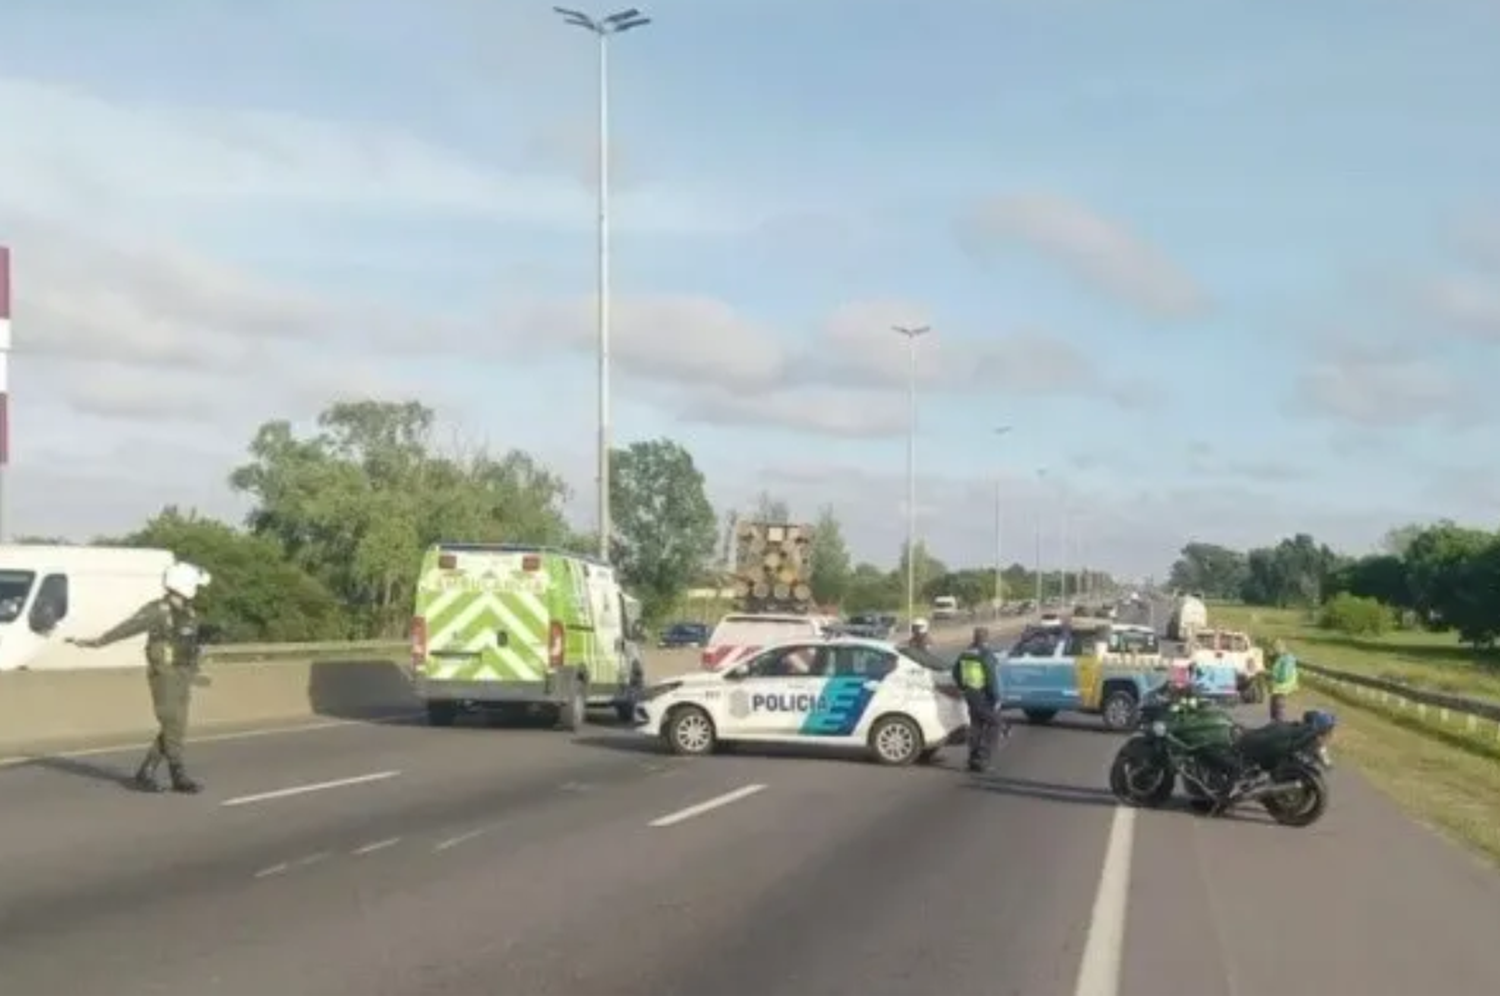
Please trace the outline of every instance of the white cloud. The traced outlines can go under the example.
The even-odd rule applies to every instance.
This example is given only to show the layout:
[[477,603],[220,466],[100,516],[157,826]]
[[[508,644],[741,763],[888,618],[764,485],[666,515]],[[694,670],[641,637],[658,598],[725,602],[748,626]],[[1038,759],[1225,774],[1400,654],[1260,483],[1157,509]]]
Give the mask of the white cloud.
[[1477,275],[1446,276],[1430,281],[1422,289],[1421,302],[1424,312],[1441,322],[1476,338],[1500,341],[1500,277],[1486,277]]
[[908,424],[906,399],[898,392],[833,388],[795,390],[747,395],[722,392],[705,392],[691,397],[681,410],[681,417],[691,421],[724,426],[754,426],[812,432],[822,435],[849,438],[880,438],[904,432]]
[[1396,343],[1384,344],[1332,339],[1325,342],[1319,354],[1295,380],[1288,407],[1291,411],[1373,428],[1396,427],[1434,419],[1455,428],[1468,428],[1484,415],[1486,400],[1479,383],[1470,381],[1462,371],[1413,346]]
[[1167,318],[1194,317],[1207,308],[1207,295],[1196,280],[1163,252],[1123,226],[1100,215],[1079,202],[1056,194],[1034,193],[993,198],[976,206],[968,216],[960,220],[960,236],[970,248],[981,254],[999,240],[1019,241],[1050,257],[1102,291],[1149,314]]
[[[253,110],[120,102],[74,88],[15,79],[0,79],[0,131],[14,137],[0,163],[0,200],[55,217],[94,221],[101,210],[159,228],[163,218],[194,220],[196,213],[348,209],[385,214],[406,212],[582,229],[593,226],[593,196],[574,179],[548,171],[506,172],[396,129]],[[619,192],[619,223],[622,227],[665,232],[738,231],[755,227],[759,217],[741,217],[729,206],[642,184]]]

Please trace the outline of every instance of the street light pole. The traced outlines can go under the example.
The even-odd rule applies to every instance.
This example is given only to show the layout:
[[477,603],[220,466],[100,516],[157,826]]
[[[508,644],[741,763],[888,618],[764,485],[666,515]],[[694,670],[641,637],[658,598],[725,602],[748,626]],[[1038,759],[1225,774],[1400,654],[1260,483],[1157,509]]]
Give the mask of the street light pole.
[[[1042,488],[1038,487],[1038,498],[1039,502],[1035,520],[1035,596],[1038,618],[1043,613],[1044,587],[1042,570],[1043,566],[1043,511],[1046,505],[1042,500]],[[1047,474],[1046,468],[1042,468],[1037,471],[1039,484],[1045,481]]]
[[908,628],[915,617],[916,587],[915,561],[916,525],[916,485],[917,375],[916,350],[917,340],[932,331],[929,326],[910,327],[893,326],[894,331],[906,338],[908,350],[908,418],[907,475],[906,597],[906,615]]
[[[995,557],[994,596],[996,617],[998,618],[1004,599],[1003,560],[1003,477],[997,467],[995,487]],[[998,438],[1009,433],[1013,427],[1007,425],[994,428],[994,433]]]
[[630,8],[599,19],[573,9],[553,7],[566,23],[591,32],[597,39],[598,108],[597,267],[597,406],[597,514],[599,558],[606,563],[610,561],[612,526],[610,500],[611,385],[610,272],[610,150],[610,120],[608,44],[610,37],[652,23],[638,9]]

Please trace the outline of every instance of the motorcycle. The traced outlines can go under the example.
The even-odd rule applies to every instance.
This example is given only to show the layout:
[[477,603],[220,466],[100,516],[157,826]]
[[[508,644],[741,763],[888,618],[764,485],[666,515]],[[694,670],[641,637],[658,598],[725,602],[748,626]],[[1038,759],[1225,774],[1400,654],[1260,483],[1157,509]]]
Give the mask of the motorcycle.
[[1215,817],[1244,802],[1258,801],[1279,824],[1305,828],[1320,819],[1328,804],[1328,789],[1323,773],[1332,763],[1327,748],[1337,722],[1333,714],[1311,709],[1298,721],[1245,729],[1226,710],[1197,696],[1192,689],[1162,689],[1151,695],[1141,708],[1138,731],[1118,750],[1110,771],[1110,788],[1115,797],[1129,805],[1157,808],[1169,802],[1180,779],[1192,810]]

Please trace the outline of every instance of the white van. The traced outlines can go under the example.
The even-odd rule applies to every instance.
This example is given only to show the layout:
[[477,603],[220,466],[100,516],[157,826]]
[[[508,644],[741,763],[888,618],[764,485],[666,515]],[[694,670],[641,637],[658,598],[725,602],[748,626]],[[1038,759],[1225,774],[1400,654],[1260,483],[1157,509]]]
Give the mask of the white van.
[[824,637],[830,625],[829,617],[778,613],[735,613],[724,616],[718,623],[701,655],[702,669],[713,671],[726,669],[769,646],[792,640],[818,640]]
[[956,618],[959,614],[959,608],[957,600],[954,596],[938,596],[933,599],[931,611],[932,618],[938,620],[946,620]]
[[175,559],[171,551],[145,548],[0,544],[0,672],[25,669],[44,670],[144,666],[144,634],[100,649],[84,649],[68,644],[67,639],[96,637],[162,595],[162,574]]

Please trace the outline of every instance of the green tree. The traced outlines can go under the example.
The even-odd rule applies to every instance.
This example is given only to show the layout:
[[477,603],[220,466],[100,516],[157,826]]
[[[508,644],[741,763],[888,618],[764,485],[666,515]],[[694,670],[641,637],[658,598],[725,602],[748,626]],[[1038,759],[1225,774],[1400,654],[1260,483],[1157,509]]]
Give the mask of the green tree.
[[1192,542],[1182,548],[1179,559],[1173,564],[1169,577],[1169,585],[1184,592],[1201,592],[1210,598],[1238,598],[1249,575],[1245,554],[1212,543]]
[[334,404],[318,417],[316,435],[300,439],[286,420],[262,424],[250,446],[251,461],[231,474],[231,487],[255,500],[248,521],[253,534],[275,539],[294,562],[319,579],[346,604],[363,629],[394,635],[404,632],[421,552],[429,545],[444,540],[562,545],[571,536],[560,506],[568,494],[562,481],[521,451],[512,451],[497,459],[482,451],[442,454],[433,446],[434,412],[417,402],[360,401]]
[[200,606],[205,622],[217,628],[226,642],[318,641],[346,638],[351,634],[342,606],[325,586],[289,560],[274,539],[239,532],[227,524],[168,506],[139,530],[121,540],[124,545],[166,549],[178,557],[208,569],[214,580],[203,592]]
[[[919,540],[915,545],[914,570],[915,589],[920,610],[923,593],[931,582],[947,574],[949,569],[943,562],[932,556],[925,543]],[[903,541],[895,573],[895,578],[903,600],[902,607],[904,612],[904,597],[907,573],[907,548]]]
[[675,604],[691,579],[699,575],[716,552],[717,518],[705,492],[705,480],[687,449],[669,439],[635,442],[628,449],[614,451],[610,498],[614,517],[613,559],[633,593],[641,599],[643,612],[649,620],[656,621]]
[[848,590],[852,572],[851,557],[841,530],[841,526],[832,506],[823,506],[815,524],[811,552],[812,561],[810,583],[815,601],[823,605],[841,604]]
[[853,568],[842,604],[845,611],[850,613],[871,612],[886,612],[904,608],[904,577],[898,582],[896,573],[887,571],[868,563],[859,563]]

